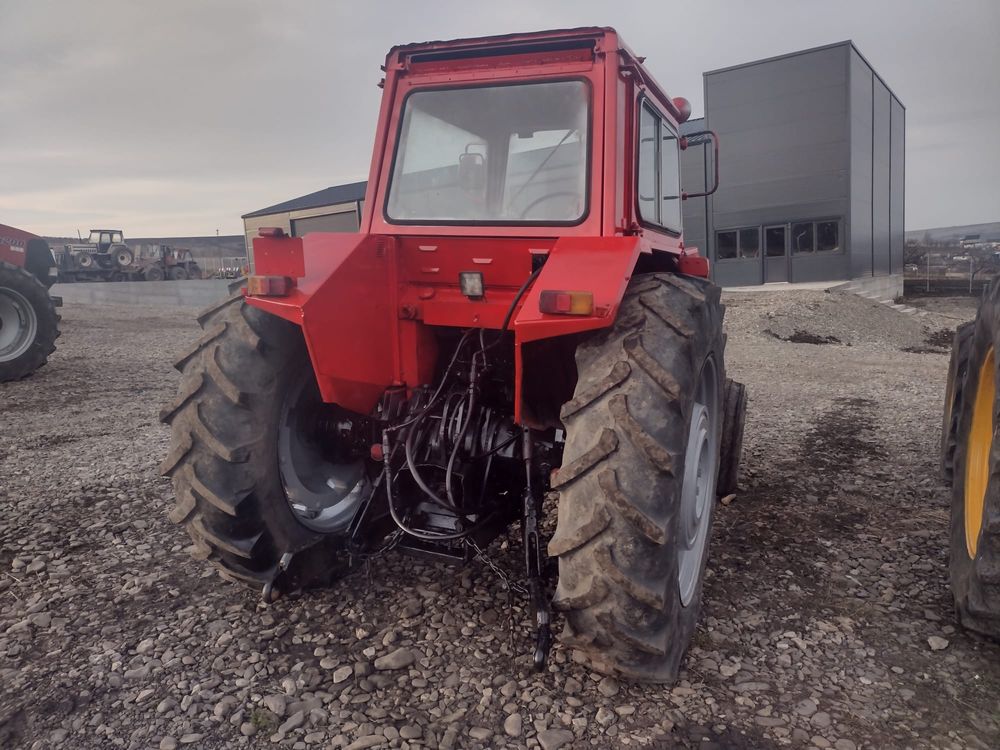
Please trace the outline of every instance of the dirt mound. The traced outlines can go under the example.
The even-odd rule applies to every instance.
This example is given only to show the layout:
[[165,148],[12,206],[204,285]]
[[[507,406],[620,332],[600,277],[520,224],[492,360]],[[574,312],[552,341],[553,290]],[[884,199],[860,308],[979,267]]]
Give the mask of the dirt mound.
[[924,352],[947,351],[955,321],[932,314],[924,315],[905,314],[888,306],[850,294],[833,291],[731,293],[726,295],[727,325],[731,336],[775,338],[790,343],[860,347],[871,350],[894,350]]

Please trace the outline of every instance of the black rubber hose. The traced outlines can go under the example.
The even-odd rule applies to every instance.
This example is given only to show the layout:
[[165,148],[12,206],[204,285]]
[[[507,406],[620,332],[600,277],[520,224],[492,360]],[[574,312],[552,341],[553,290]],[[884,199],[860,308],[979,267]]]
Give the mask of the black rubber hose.
[[541,272],[543,265],[534,270],[519,288],[508,309],[496,339],[492,343],[480,349],[483,354],[497,345],[502,339],[504,334],[509,328],[510,321],[517,306],[524,294]]

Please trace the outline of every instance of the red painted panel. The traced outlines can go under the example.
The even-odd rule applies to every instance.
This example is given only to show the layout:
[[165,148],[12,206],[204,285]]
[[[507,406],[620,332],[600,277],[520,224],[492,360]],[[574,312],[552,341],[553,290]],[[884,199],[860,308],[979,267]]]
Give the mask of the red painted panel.
[[[394,355],[398,335],[390,277],[391,264],[387,238],[353,234],[318,233],[302,238],[258,238],[255,242],[255,263],[260,271],[258,252],[263,245],[266,273],[295,275],[292,271],[301,271],[298,287],[288,298],[248,298],[248,304],[301,324],[323,399],[362,413],[370,412],[385,389],[395,381]],[[301,261],[301,268],[293,267]]]
[[[525,299],[515,319],[514,329],[518,344],[545,338],[607,327],[612,325],[640,251],[640,241],[637,236],[621,237],[560,238],[554,245],[542,270]],[[542,290],[591,291],[594,296],[594,316],[568,316],[542,313],[539,309],[539,298]]]
[[6,225],[0,224],[0,260],[21,267],[25,266],[26,246],[30,240],[39,239],[37,235]]

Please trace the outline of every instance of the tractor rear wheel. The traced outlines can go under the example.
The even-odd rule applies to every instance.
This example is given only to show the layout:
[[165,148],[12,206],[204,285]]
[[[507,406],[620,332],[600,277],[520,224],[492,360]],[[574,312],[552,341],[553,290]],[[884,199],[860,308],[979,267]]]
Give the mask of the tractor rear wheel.
[[574,398],[563,406],[562,419],[567,432],[563,463],[553,483],[560,493],[557,528],[548,551],[559,558],[559,580],[554,602],[566,616],[564,639],[581,651],[594,670],[633,679],[662,682],[674,680],[697,623],[719,470],[724,378],[721,290],[705,280],[668,274],[634,276],[613,327],[592,337],[577,348],[578,382]]
[[42,367],[55,349],[55,340],[59,335],[58,327],[59,317],[45,285],[23,268],[0,261],[0,382],[20,380]]
[[941,472],[942,478],[948,486],[952,485],[954,478],[954,462],[957,445],[958,423],[967,375],[972,337],[974,330],[974,322],[968,322],[958,326],[954,335],[950,360],[943,413],[941,441]]
[[720,454],[721,461],[716,493],[721,497],[735,494],[738,490],[738,471],[742,452],[747,400],[745,385],[727,378],[723,392],[724,416],[722,439]]
[[[996,396],[1000,345],[1000,284],[994,281],[980,307],[968,343],[967,369],[961,389],[961,397],[955,404],[958,410],[954,457],[950,533],[950,580],[959,622],[967,629],[1000,639],[1000,456],[994,446],[998,401]],[[956,344],[960,343],[960,330],[956,336]]]
[[147,268],[143,273],[144,276],[147,281],[160,281],[164,280],[164,273],[161,267],[154,265]]
[[186,269],[181,266],[173,266],[168,271],[168,277],[172,280],[188,280],[188,275]]
[[343,545],[348,527],[368,487],[362,461],[353,459],[337,438],[321,432],[324,425],[344,423],[344,413],[322,403],[299,327],[252,307],[239,294],[204,312],[198,320],[206,334],[175,364],[182,374],[178,398],[161,412],[161,419],[172,426],[171,449],[160,469],[172,479],[177,501],[170,520],[184,526],[194,542],[194,556],[212,561],[224,577],[266,589],[273,582],[275,592],[326,583],[344,567]]

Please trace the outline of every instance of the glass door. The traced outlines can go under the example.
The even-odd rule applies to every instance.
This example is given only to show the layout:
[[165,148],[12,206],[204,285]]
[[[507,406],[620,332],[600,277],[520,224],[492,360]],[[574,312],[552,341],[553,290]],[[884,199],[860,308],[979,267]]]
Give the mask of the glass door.
[[789,281],[788,261],[787,225],[782,225],[765,227],[765,262],[764,279],[765,283],[776,282],[785,282]]

